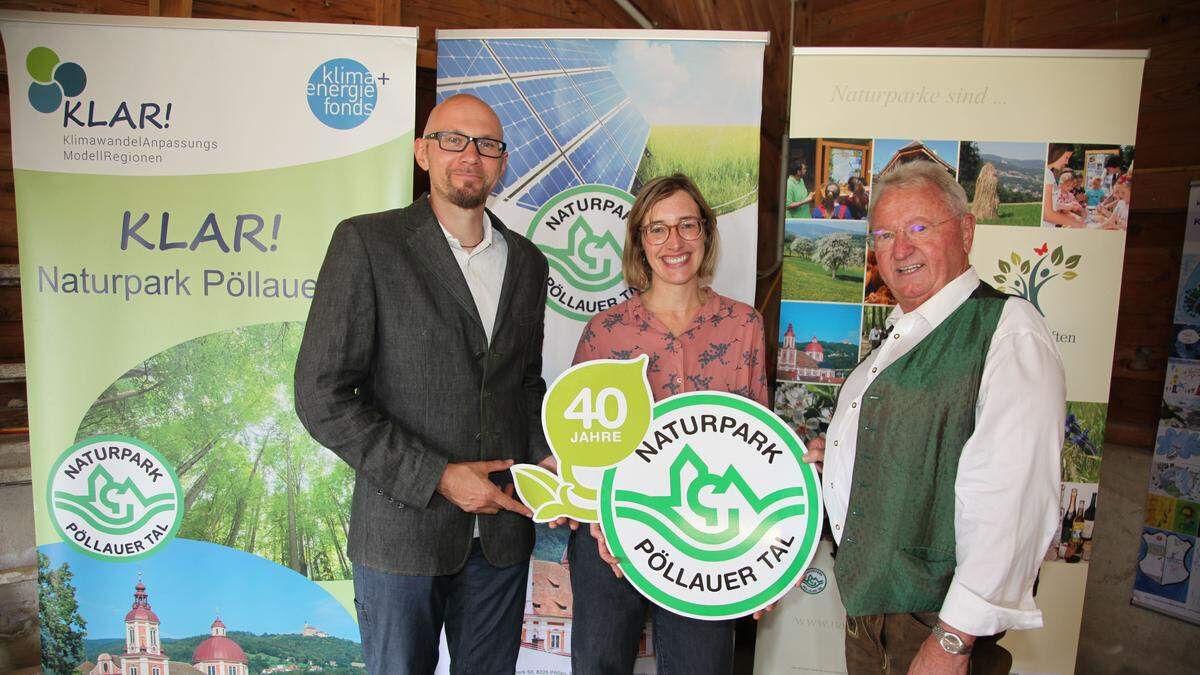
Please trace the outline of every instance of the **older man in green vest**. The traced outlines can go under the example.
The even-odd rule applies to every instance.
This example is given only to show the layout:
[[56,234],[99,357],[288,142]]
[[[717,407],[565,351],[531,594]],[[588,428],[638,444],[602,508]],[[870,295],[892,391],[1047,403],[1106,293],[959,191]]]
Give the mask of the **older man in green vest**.
[[889,315],[884,341],[852,373],[843,387],[825,441],[810,444],[811,461],[824,461],[823,480],[826,507],[837,546],[835,571],[846,614],[846,655],[850,673],[1008,673],[1012,656],[997,644],[1005,630],[1039,628],[1043,619],[1031,592],[1040,563],[1056,531],[1065,404],[1065,380],[1059,353],[1040,313],[1026,300],[1001,294],[981,281],[968,259],[975,226],[964,191],[943,167],[917,160],[876,178],[868,232],[882,276],[900,305]]

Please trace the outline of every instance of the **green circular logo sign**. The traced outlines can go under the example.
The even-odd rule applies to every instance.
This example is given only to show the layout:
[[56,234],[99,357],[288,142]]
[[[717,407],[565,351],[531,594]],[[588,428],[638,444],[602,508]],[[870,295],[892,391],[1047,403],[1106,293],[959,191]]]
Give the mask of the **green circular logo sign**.
[[600,494],[600,514],[603,531],[627,578],[647,598],[671,611],[694,618],[723,619],[747,615],[777,600],[790,590],[814,557],[823,520],[820,482],[814,469],[802,461],[804,447],[794,432],[765,407],[736,395],[713,392],[692,392],[671,397],[656,404],[650,428],[632,455],[605,473]]
[[136,439],[120,436],[97,436],[72,446],[59,457],[49,475],[46,493],[51,520],[62,539],[81,552],[101,559],[130,560],[145,556],[172,539],[183,519],[184,497],[179,480],[170,464],[153,449]]
[[625,237],[626,219],[635,197],[624,191],[607,185],[589,184],[568,189],[547,201],[531,220],[527,235],[547,257],[549,268],[547,305],[562,315],[585,323],[597,312],[614,306],[629,297],[631,292],[624,282],[622,272],[622,243]]

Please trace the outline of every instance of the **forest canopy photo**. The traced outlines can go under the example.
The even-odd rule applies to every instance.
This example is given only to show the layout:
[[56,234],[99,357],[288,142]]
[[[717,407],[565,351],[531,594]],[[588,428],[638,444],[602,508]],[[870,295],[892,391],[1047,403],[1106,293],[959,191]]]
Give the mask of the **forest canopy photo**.
[[350,579],[351,569],[345,550],[353,475],[352,469],[312,439],[300,424],[293,407],[293,372],[304,324],[295,322],[245,326],[183,342],[131,367],[99,396],[82,419],[76,434],[77,441],[104,434],[122,434],[150,444],[173,465],[185,492],[185,515],[178,537],[215,543],[252,553],[294,570],[312,580]]

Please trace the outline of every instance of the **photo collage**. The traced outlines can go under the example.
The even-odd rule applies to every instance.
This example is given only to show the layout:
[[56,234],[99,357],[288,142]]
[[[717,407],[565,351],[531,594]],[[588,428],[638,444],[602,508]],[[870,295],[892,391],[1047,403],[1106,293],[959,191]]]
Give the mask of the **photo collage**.
[[[804,441],[824,435],[831,420],[838,391],[854,367],[882,343],[896,301],[880,274],[868,235],[867,214],[877,180],[899,165],[923,160],[943,167],[963,187],[976,222],[986,226],[1041,227],[1123,231],[1127,229],[1134,149],[1128,145],[889,138],[814,138],[789,140],[786,185],[780,321],[777,338],[776,412],[793,426]],[[1046,553],[1046,559],[1085,563],[1090,557],[1097,487],[1107,413],[1107,403],[1071,401],[1064,430],[1063,489],[1059,512],[1064,529]],[[1029,298],[1019,285],[985,275],[985,280],[1006,292]],[[1070,275],[1080,256],[1058,261]]]
[[[1165,376],[1160,420],[1150,470],[1149,486],[1134,585],[1134,602],[1160,610],[1200,624],[1200,587],[1191,584],[1193,574],[1200,571],[1195,554],[1200,534],[1200,254],[1200,225],[1200,213],[1189,212],[1168,362]],[[1194,187],[1192,201],[1200,207]]]

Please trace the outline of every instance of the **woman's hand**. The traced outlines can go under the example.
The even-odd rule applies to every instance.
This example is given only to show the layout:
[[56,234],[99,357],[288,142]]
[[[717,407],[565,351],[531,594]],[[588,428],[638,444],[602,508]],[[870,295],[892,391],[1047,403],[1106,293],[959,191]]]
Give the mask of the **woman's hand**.
[[618,579],[623,578],[623,574],[619,566],[619,560],[611,552],[607,544],[599,523],[590,523],[590,532],[597,544],[599,556],[605,563],[609,564],[614,574]]

